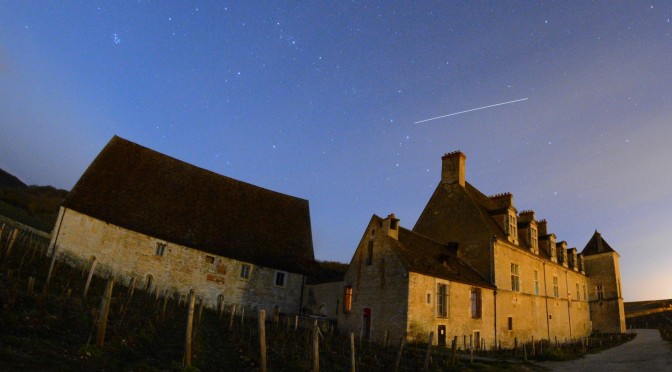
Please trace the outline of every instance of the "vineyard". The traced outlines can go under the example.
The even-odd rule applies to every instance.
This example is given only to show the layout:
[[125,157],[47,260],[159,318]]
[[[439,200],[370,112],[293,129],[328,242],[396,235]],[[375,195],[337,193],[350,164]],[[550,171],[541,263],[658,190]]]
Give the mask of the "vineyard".
[[342,371],[359,370],[363,371],[472,370],[532,370],[537,368],[526,360],[560,360],[575,357],[623,342],[626,338],[619,336],[606,336],[577,340],[528,340],[509,350],[481,347],[476,350],[464,340],[455,338],[449,347],[433,347],[427,343],[406,343],[401,340],[390,340],[383,345],[368,342],[356,333],[339,332],[331,322],[296,315],[270,316],[271,321],[259,322],[259,311],[222,303],[217,310],[204,308],[197,294],[160,293],[137,288],[134,282],[125,287],[119,278],[95,276],[88,267],[73,267],[48,256],[49,237],[27,227],[0,223],[0,328],[0,370],[44,369],[57,370],[215,370]]

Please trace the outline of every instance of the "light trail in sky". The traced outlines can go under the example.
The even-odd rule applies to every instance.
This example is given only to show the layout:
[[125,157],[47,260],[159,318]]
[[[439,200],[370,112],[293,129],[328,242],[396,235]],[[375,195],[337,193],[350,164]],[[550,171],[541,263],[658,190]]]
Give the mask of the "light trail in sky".
[[429,121],[447,117],[461,114],[478,110],[509,104],[522,101],[528,100],[527,96],[526,98],[495,104],[481,107],[467,110],[463,111],[457,112],[450,114],[436,117],[422,120],[415,122],[415,124],[417,124]]

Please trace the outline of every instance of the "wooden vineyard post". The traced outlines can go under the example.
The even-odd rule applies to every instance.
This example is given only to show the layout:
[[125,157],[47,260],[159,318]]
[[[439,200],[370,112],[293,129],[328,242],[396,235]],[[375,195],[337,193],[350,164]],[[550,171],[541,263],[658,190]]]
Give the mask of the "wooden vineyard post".
[[457,360],[457,349],[458,337],[456,336],[455,335],[452,342],[451,359],[451,366],[453,366],[456,364]]
[[295,317],[295,324],[294,331],[296,332],[298,328],[299,321],[299,317],[297,314]]
[[232,310],[230,316],[229,325],[229,329],[230,331],[233,327],[233,322],[236,311],[236,305],[235,303],[232,307]]
[[350,334],[351,354],[351,372],[356,372],[356,367],[355,348],[355,339],[354,332],[351,331]]
[[385,330],[383,342],[383,348],[386,348],[387,347],[388,339],[388,330]]
[[97,347],[103,347],[106,329],[111,301],[112,293],[114,285],[114,276],[111,276],[108,280],[101,304],[101,310],[99,316],[96,343]]
[[[400,366],[403,353],[404,346],[405,342],[405,338],[403,336],[400,341],[400,346],[395,365],[394,371],[397,372],[399,371]],[[353,355],[353,367],[354,365],[354,353]],[[354,372],[354,366],[353,368],[353,372]]]
[[423,368],[424,372],[429,370],[429,366],[431,354],[431,348],[434,334],[433,331],[429,333],[428,344],[425,358]]
[[97,259],[94,257],[91,262],[91,265],[89,273],[86,282],[83,294],[84,299],[85,298],[88,292],[89,288],[97,263]]
[[163,322],[165,321],[165,317],[166,309],[168,301],[169,296],[169,292],[170,291],[166,290],[164,295],[164,299],[163,304],[161,315],[161,321]]
[[469,340],[470,358],[470,363],[474,364],[473,363],[473,335],[470,335]]
[[527,357],[526,346],[524,342],[523,343],[522,348],[523,346],[523,351],[524,361],[527,362]]
[[201,321],[204,304],[204,298],[201,298],[199,301],[198,319],[198,320],[199,325]]
[[28,286],[28,293],[33,293],[34,286],[35,280],[36,279],[32,276],[29,277]]
[[260,348],[260,367],[262,372],[267,372],[266,363],[266,345],[265,328],[266,312],[264,308],[259,311],[259,326]]
[[532,336],[532,350],[531,355],[534,356],[535,356],[536,352],[535,342],[534,340],[534,336]]
[[50,281],[51,275],[52,275],[56,259],[58,248],[57,244],[56,246],[55,244],[52,250],[52,257],[48,274],[46,281],[46,285],[48,285]]
[[10,235],[9,240],[6,251],[4,257],[4,259],[8,259],[9,256],[17,238],[19,232],[19,228],[13,230],[12,234]]
[[315,320],[313,334],[313,342],[314,364],[313,371],[315,372],[319,372],[319,333],[318,320]]
[[189,293],[189,298],[188,315],[186,331],[185,340],[185,351],[184,360],[185,366],[190,367],[191,365],[192,343],[192,337],[193,321],[195,301],[195,294],[192,288]]

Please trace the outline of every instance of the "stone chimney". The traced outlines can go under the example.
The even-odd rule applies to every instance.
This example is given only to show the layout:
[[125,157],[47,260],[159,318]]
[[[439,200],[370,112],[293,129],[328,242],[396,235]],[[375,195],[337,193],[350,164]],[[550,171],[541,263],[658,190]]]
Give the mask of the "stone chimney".
[[527,210],[520,212],[518,220],[520,222],[530,222],[535,220],[534,211],[530,210]]
[[539,236],[544,236],[548,234],[547,229],[547,221],[544,219],[543,219],[537,222],[538,229],[538,232]]
[[398,240],[399,223],[399,219],[395,218],[394,212],[382,221],[382,229],[384,233],[396,240]]
[[600,253],[603,251],[603,248],[601,234],[596,230],[595,232],[597,248],[597,252]]
[[465,185],[465,165],[466,157],[461,151],[456,151],[444,155],[442,158],[442,175],[441,182],[445,184],[459,183],[463,188]]
[[488,198],[496,204],[498,208],[512,208],[513,206],[513,196],[511,193],[507,192],[506,193],[496,194],[497,195],[488,196]]

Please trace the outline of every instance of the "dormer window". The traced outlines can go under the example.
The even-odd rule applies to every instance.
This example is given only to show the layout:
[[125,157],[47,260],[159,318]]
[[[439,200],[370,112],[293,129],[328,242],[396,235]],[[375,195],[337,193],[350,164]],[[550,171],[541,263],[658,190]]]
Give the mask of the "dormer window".
[[515,239],[517,239],[518,235],[517,230],[517,220],[516,216],[514,212],[510,211],[508,215],[508,230],[507,232],[509,236]]
[[529,238],[531,248],[536,251],[537,249],[538,251],[538,232],[536,228],[536,227],[531,226],[530,231],[530,240]]

